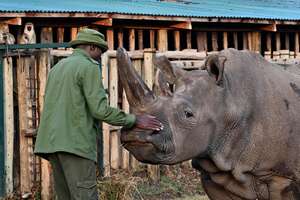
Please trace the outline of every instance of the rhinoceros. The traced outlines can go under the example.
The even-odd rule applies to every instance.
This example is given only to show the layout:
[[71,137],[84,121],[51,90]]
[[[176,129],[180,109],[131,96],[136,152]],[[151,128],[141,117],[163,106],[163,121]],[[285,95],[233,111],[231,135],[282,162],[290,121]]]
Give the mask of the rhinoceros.
[[153,91],[146,85],[134,69],[127,53],[124,49],[117,49],[117,56],[118,69],[120,74],[120,80],[125,90],[128,100],[133,112],[137,114],[142,113],[151,114],[161,121],[164,127],[162,131],[147,131],[134,128],[127,130],[122,130],[121,141],[124,147],[128,150],[140,161],[146,163],[171,165],[192,159],[192,166],[200,171],[203,187],[211,200],[248,200],[263,199],[276,200],[300,200],[300,76],[289,72],[274,64],[269,63],[261,56],[253,52],[227,49],[207,58],[201,70],[187,71],[171,65],[170,61],[164,56],[158,57],[154,61],[157,68],[155,85]]

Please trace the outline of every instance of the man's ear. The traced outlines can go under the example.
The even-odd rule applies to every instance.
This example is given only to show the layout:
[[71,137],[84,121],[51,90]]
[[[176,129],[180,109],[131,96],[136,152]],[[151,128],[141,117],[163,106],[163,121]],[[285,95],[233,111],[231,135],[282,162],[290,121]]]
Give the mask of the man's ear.
[[205,63],[201,68],[202,70],[206,69],[209,75],[215,79],[217,85],[222,85],[224,72],[224,67],[226,59],[226,57],[224,56],[215,55],[211,55],[206,59]]

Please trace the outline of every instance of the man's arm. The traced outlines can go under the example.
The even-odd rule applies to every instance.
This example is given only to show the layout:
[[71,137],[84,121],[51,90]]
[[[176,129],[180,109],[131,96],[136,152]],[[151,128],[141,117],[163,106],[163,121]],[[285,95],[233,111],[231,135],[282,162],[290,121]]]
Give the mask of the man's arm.
[[157,130],[161,129],[161,123],[153,117],[148,115],[144,115],[136,117],[136,116],[131,114],[127,114],[118,108],[114,108],[108,105],[108,101],[106,95],[100,76],[101,73],[99,67],[95,65],[86,66],[82,79],[82,84],[83,92],[87,102],[89,110],[94,118],[98,119],[107,123],[114,125],[123,126],[130,129],[134,125],[140,128],[147,129],[152,129]]

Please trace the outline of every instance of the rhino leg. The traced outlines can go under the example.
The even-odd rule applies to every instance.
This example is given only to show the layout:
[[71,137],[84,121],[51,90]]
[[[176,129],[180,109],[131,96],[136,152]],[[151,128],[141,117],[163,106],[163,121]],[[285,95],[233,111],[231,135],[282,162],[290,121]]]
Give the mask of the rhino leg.
[[204,173],[201,175],[202,185],[205,191],[209,198],[209,199],[214,200],[247,200],[242,198],[241,198],[225,190],[224,188],[217,184],[212,181],[209,176]]

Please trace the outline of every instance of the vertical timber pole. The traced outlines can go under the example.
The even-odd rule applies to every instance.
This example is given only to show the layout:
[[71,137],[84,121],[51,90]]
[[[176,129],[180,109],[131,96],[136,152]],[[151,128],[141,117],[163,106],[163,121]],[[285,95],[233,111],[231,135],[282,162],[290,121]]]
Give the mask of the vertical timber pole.
[[5,186],[4,182],[5,178],[4,167],[4,159],[5,155],[4,148],[4,109],[4,100],[3,95],[4,97],[3,82],[3,58],[4,52],[2,49],[0,52],[0,105],[1,103],[0,108],[0,197],[3,197],[5,194]]

